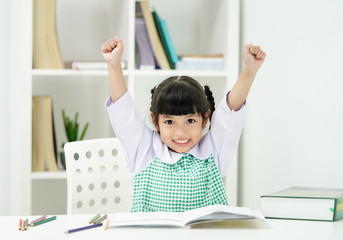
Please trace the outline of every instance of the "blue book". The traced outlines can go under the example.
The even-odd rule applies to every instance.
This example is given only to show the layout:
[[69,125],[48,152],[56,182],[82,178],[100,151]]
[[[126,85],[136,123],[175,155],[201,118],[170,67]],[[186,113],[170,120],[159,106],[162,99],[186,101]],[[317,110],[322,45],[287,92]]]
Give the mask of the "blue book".
[[174,45],[172,41],[171,36],[170,34],[165,20],[161,19],[160,20],[160,24],[162,28],[163,33],[165,37],[166,42],[172,61],[174,65],[179,61],[179,58],[174,47]]
[[155,9],[152,12],[152,14],[156,28],[157,32],[159,37],[164,51],[168,61],[169,65],[171,69],[175,69],[175,65],[172,60],[170,52],[167,45],[165,36],[162,30],[161,21],[161,20]]

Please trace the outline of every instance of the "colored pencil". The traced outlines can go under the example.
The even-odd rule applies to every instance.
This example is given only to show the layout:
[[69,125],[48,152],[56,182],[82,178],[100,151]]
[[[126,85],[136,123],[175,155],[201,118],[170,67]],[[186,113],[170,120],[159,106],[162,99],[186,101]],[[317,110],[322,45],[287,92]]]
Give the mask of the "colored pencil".
[[30,222],[30,224],[40,221],[46,219],[46,215],[44,215]]
[[27,228],[26,222],[23,218],[23,229],[21,230],[26,230]]
[[95,216],[90,220],[89,221],[90,225],[92,223],[100,217],[100,213]]
[[21,231],[24,231],[25,229],[25,223],[24,219],[22,220]]
[[107,215],[105,215],[101,217],[92,223],[97,224],[103,221],[107,218]]
[[108,230],[109,224],[109,219],[107,218],[104,225],[104,230]]
[[56,219],[56,216],[53,216],[53,217],[42,220],[34,223],[29,224],[32,226],[35,226],[48,222],[52,221]]
[[100,223],[96,224],[90,225],[83,227],[77,228],[65,231],[66,235],[67,234],[75,232],[89,229],[102,226],[103,224],[104,223]]
[[19,224],[19,228],[17,229],[21,230],[22,224],[22,219],[20,219]]

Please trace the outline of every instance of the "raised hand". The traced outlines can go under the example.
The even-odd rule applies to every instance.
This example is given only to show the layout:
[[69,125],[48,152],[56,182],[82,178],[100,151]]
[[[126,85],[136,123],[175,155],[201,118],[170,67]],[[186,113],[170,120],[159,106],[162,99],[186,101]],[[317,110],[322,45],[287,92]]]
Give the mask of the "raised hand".
[[121,63],[121,59],[123,51],[123,45],[121,39],[117,38],[119,37],[115,37],[112,39],[110,39],[104,43],[101,47],[101,51],[104,58],[106,62],[110,65],[116,65]]
[[257,71],[262,65],[266,57],[266,53],[259,47],[261,46],[256,46],[252,44],[249,44],[245,46],[243,52],[243,57],[246,67],[253,71]]

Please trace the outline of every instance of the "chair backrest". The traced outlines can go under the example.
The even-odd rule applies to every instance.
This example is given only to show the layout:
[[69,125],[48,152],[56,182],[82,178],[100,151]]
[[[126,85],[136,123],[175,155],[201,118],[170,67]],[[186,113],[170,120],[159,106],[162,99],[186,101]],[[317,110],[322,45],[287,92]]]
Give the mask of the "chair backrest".
[[123,211],[129,211],[132,203],[133,187],[133,178],[125,158],[125,153],[120,141],[116,138],[107,138],[103,139],[86,140],[66,143],[64,147],[67,173],[67,189],[68,193],[67,206],[67,214],[88,214],[107,213]]

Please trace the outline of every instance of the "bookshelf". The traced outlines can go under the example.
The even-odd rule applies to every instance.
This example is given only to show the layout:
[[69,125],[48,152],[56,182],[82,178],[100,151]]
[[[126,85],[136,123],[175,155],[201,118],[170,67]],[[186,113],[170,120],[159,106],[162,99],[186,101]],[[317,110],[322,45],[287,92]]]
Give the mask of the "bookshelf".
[[[150,5],[156,8],[160,16],[166,20],[175,47],[178,54],[224,54],[225,62],[225,69],[221,71],[139,70],[135,66],[135,39],[134,35],[135,15],[135,0],[104,0],[100,2],[93,0],[58,0],[56,8],[57,24],[57,29],[62,56],[65,62],[85,60],[97,61],[102,60],[100,48],[104,41],[116,35],[120,36],[124,43],[124,50],[123,59],[127,61],[127,67],[124,71],[124,76],[130,91],[138,108],[146,112],[149,120],[150,89],[166,77],[174,75],[189,75],[210,86],[218,103],[237,79],[239,72],[239,23],[240,5],[239,0],[176,0],[170,1],[150,0]],[[68,69],[57,70],[43,69],[32,69],[29,78],[33,89],[26,90],[32,95],[50,95],[53,99],[53,105],[56,135],[58,151],[62,151],[61,144],[66,141],[61,112],[64,108],[69,116],[79,112],[79,122],[82,127],[86,121],[90,123],[85,139],[110,137],[114,136],[104,105],[106,99],[109,94],[107,71],[103,70],[89,70],[85,71]],[[63,171],[55,173],[49,172],[31,173],[31,169],[27,169],[31,186],[29,190],[30,197],[27,214],[41,214],[36,206],[45,202],[54,201],[54,195],[46,199],[44,191],[52,186],[66,186],[66,175]],[[231,204],[237,204],[237,165],[235,161],[226,180],[230,193]],[[44,206],[45,214],[66,214],[62,211],[67,204],[61,201],[61,206]],[[65,189],[57,193],[67,194]],[[27,157],[26,161],[32,161],[31,157]],[[26,57],[32,62],[32,56]],[[153,126],[147,119],[147,125]],[[32,142],[26,142],[31,146]]]

